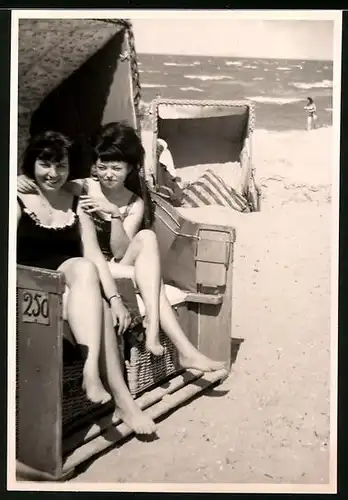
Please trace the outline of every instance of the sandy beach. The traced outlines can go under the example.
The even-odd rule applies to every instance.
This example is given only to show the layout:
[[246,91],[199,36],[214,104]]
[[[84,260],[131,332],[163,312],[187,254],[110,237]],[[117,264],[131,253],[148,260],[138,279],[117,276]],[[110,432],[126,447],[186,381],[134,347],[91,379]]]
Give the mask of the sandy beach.
[[[85,466],[71,482],[118,483],[263,483],[324,484],[329,483],[330,309],[331,182],[332,162],[331,155],[332,129],[328,127],[313,131],[273,132],[258,130],[254,133],[253,158],[263,191],[261,213],[235,215],[233,222],[237,230],[234,261],[233,318],[232,336],[237,355],[229,378],[220,386],[203,394],[158,423],[158,439],[147,443],[132,437],[125,445],[115,448]],[[218,208],[221,216],[231,221],[230,213]]]

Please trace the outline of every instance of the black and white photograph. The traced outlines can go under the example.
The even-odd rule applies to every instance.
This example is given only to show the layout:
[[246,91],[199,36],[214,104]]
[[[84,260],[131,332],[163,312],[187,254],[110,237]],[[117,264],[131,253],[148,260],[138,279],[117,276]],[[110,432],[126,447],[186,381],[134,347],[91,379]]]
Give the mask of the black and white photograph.
[[342,16],[340,11],[248,11],[70,10],[12,10],[11,56],[10,183],[8,380],[8,489],[43,491],[112,491],[336,493],[337,487],[337,360],[338,242]]

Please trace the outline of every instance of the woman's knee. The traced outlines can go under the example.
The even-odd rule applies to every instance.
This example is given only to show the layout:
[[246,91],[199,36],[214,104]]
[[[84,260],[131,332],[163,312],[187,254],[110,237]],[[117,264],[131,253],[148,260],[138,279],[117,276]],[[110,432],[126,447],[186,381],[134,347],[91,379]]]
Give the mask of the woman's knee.
[[157,238],[155,232],[149,229],[143,229],[137,233],[136,238],[143,244],[157,245]]
[[93,262],[85,258],[77,258],[72,266],[73,270],[73,275],[71,279],[95,284],[99,284],[99,276],[97,268]]

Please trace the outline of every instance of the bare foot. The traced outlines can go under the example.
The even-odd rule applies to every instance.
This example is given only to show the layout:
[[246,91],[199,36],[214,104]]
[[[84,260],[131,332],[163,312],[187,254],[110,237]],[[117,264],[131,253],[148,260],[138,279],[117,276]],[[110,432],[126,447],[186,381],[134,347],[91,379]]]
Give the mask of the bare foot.
[[99,378],[91,375],[88,370],[89,369],[84,369],[83,376],[83,382],[82,386],[86,393],[88,399],[93,403],[99,404],[104,404],[111,400],[111,396],[104,388]]
[[158,356],[162,356],[164,353],[164,347],[160,344],[158,340],[154,340],[146,338],[146,347],[147,351],[151,352],[153,355]]
[[160,344],[158,336],[158,332],[159,330],[158,325],[154,326],[147,322],[147,319],[146,322],[146,333],[145,331],[146,339],[146,350],[156,356],[162,356],[164,353],[164,347]]
[[115,416],[121,418],[125,424],[137,434],[144,435],[150,435],[156,433],[156,425],[154,421],[148,416],[134,403],[134,407],[126,410],[123,410],[119,408],[115,411]]
[[188,369],[195,369],[204,372],[209,372],[221,370],[227,370],[226,364],[223,362],[215,361],[198,352],[190,356],[179,355],[179,362],[182,367]]

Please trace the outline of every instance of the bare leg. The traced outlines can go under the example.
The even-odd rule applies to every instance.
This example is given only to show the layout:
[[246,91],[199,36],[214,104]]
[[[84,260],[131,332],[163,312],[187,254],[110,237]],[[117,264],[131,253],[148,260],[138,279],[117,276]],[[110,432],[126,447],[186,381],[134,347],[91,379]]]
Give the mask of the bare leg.
[[64,262],[58,269],[64,273],[69,291],[67,302],[67,319],[77,343],[82,346],[86,346],[88,350],[86,360],[83,371],[83,386],[89,399],[95,403],[105,403],[111,399],[111,395],[107,393],[102,384],[99,375],[99,358],[101,337],[102,317],[102,301],[101,297],[98,272],[93,263],[84,258],[75,258]]
[[119,350],[115,330],[113,324],[111,312],[109,307],[105,301],[103,301],[104,311],[104,326],[101,347],[101,369],[105,374],[109,388],[115,402],[116,410],[121,419],[132,429],[138,434],[151,434],[155,432],[156,428],[155,423],[141,410],[133,399],[124,380],[121,366]]
[[110,268],[113,276],[117,277],[117,266],[127,266],[134,265],[134,277],[139,289],[144,302],[147,316],[146,333],[146,346],[148,351],[155,355],[160,356],[163,354],[163,348],[159,342],[159,302],[160,284],[161,280],[160,275],[160,265],[158,245],[156,236],[154,232],[149,230],[141,230],[134,238],[131,242],[123,258],[119,264],[114,264],[110,263]]
[[[148,297],[146,287],[154,276],[157,280],[160,275],[159,252],[155,234],[150,231],[141,231],[130,244],[124,257],[120,263],[109,263],[110,269],[114,278],[128,277],[136,281],[140,289],[145,305],[147,313],[149,310],[147,303]],[[194,368],[203,371],[213,371],[225,368],[224,363],[212,360],[199,352],[191,343],[186,336],[179,323],[166,296],[163,283],[160,280],[160,289],[159,312],[160,322],[163,330],[172,341],[178,350],[180,355],[180,361],[183,367],[188,368]],[[148,238],[151,242],[147,247],[147,251],[146,258],[140,260],[137,256],[141,253],[145,245],[136,244],[136,238],[143,233],[143,241],[147,238],[144,235],[150,233]],[[145,283],[145,290],[141,288],[138,275]],[[134,261],[139,266],[138,273],[133,265]],[[144,266],[144,270],[143,275],[140,266]],[[150,317],[146,320],[150,323]]]
[[[215,371],[225,368],[224,363],[218,362],[210,359],[199,352],[191,343],[186,336],[179,323],[166,296],[164,286],[162,282],[160,292],[160,323],[163,330],[175,345],[179,352],[181,365],[185,368],[194,368],[203,371]],[[126,277],[134,279],[135,273],[133,266],[114,263],[110,263],[112,275],[116,278]]]
[[160,321],[163,330],[179,351],[179,361],[183,368],[193,368],[204,372],[221,370],[226,368],[226,365],[222,362],[215,361],[200,353],[191,343],[186,336],[180,325],[174,312],[165,294],[164,286],[162,284],[160,295]]

